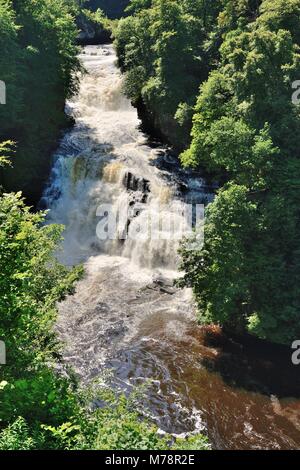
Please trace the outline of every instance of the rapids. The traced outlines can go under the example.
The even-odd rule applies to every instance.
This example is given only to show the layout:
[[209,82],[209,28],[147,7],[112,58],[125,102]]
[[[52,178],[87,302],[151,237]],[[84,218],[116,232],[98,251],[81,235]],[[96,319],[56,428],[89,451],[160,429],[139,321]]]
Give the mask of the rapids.
[[[180,169],[177,160],[167,149],[157,145],[151,145],[141,130],[137,113],[122,92],[122,78],[115,64],[116,60],[114,49],[110,46],[86,46],[80,57],[87,72],[81,77],[80,93],[67,104],[67,111],[75,120],[75,127],[64,136],[55,155],[52,173],[40,205],[49,208],[49,221],[65,225],[64,242],[58,256],[66,265],[85,264],[87,274],[78,284],[75,295],[67,298],[59,307],[57,330],[64,345],[63,362],[72,366],[84,383],[98,376],[106,369],[112,369],[115,383],[125,390],[149,380],[149,387],[144,401],[148,412],[162,430],[178,435],[200,431],[207,433],[214,447],[219,449],[294,448],[300,443],[300,403],[292,399],[280,400],[271,393],[261,394],[227,382],[217,370],[205,366],[219,357],[220,349],[207,344],[203,330],[195,323],[196,314],[190,290],[180,290],[174,287],[173,281],[177,274],[179,240],[187,227],[184,215],[184,203],[205,204],[213,200],[213,192],[198,175],[188,173]],[[103,233],[103,221],[108,212],[100,207],[111,207],[113,214],[141,205],[142,209],[117,222],[114,227],[119,239],[99,239],[97,228]],[[151,237],[121,237],[125,230],[136,234],[157,211],[158,207],[162,208],[162,220],[170,218],[170,224],[164,227],[156,225]]]

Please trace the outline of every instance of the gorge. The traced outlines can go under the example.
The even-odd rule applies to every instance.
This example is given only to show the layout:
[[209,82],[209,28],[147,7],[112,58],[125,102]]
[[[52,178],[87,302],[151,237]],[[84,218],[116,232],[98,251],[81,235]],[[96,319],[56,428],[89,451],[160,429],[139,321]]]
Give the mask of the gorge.
[[[75,127],[66,133],[54,157],[54,166],[40,205],[49,209],[48,222],[65,225],[64,242],[58,258],[69,267],[83,262],[87,273],[77,286],[75,295],[67,298],[59,307],[59,317],[56,329],[64,345],[63,362],[72,367],[85,384],[106,370],[112,371],[113,383],[125,391],[142,384],[148,384],[144,401],[149,414],[162,431],[182,436],[201,431],[206,433],[215,449],[296,449],[300,442],[299,412],[299,400],[276,395],[269,389],[260,394],[255,386],[243,388],[208,365],[218,361],[221,348],[206,341],[207,331],[197,325],[195,308],[190,290],[175,288],[173,280],[177,278],[178,252],[179,241],[158,236],[154,239],[99,241],[95,233],[99,218],[95,215],[100,204],[110,204],[114,210],[142,202],[146,206],[130,223],[132,229],[141,224],[156,210],[158,203],[164,207],[163,217],[186,202],[196,204],[206,204],[213,200],[214,187],[208,187],[199,174],[180,169],[176,157],[159,143],[150,141],[141,131],[136,111],[124,95],[122,89],[122,78],[115,64],[116,57],[112,45],[85,47],[80,57],[88,73],[82,75],[79,94],[67,103],[67,113],[75,119]],[[175,220],[174,227],[179,227],[185,222],[180,218]],[[245,366],[251,378],[251,364],[246,362]],[[238,349],[233,355],[244,356]]]

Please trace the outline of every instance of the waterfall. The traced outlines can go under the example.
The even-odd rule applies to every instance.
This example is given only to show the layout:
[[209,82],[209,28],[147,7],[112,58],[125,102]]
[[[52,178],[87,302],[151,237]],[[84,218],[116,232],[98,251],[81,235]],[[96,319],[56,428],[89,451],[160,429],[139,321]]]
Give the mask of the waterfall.
[[[55,161],[50,181],[43,198],[43,204],[50,209],[49,221],[62,224],[66,227],[64,246],[60,256],[63,262],[72,265],[88,259],[98,253],[126,257],[138,266],[150,268],[156,267],[176,269],[179,240],[191,229],[186,210],[186,204],[171,173],[157,168],[156,161],[160,158],[169,158],[165,149],[155,149],[148,145],[146,136],[140,131],[137,113],[123,93],[121,76],[115,65],[116,58],[112,46],[91,46],[85,48],[81,56],[86,72],[81,81],[79,93],[67,106],[67,111],[76,121],[75,127],[64,137],[55,157]],[[207,200],[211,197],[200,184],[197,195]],[[109,230],[113,233],[105,235],[105,231]]]
[[[195,313],[190,289],[181,290],[174,287],[174,277],[178,276],[177,267],[179,242],[191,230],[195,216],[195,206],[208,202],[214,197],[198,174],[193,176],[180,168],[178,161],[167,148],[151,145],[141,130],[137,112],[123,93],[121,76],[115,64],[116,57],[112,46],[87,46],[80,57],[87,72],[80,77],[80,88],[77,96],[67,103],[67,111],[74,119],[75,125],[63,138],[55,155],[52,172],[41,202],[42,207],[49,209],[48,222],[65,225],[63,245],[57,254],[60,261],[70,266],[84,262],[86,275],[76,288],[76,293],[60,304],[57,332],[64,346],[63,361],[71,366],[84,382],[98,376],[105,368],[114,369],[115,381],[123,387],[153,378],[155,407],[149,403],[153,416],[163,428],[180,432],[198,429],[202,426],[198,410],[190,410],[177,399],[171,381],[168,393],[176,402],[169,408],[168,399],[157,401],[163,381],[154,379],[162,374],[168,382],[170,374],[158,355],[174,349],[170,341],[184,342],[188,330],[195,325]],[[146,351],[149,345],[155,345],[155,354]]]

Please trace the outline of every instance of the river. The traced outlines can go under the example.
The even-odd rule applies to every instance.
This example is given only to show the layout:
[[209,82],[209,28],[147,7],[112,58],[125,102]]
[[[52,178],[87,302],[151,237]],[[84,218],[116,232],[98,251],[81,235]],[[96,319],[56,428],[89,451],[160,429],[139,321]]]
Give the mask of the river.
[[[58,256],[68,266],[84,263],[87,273],[77,286],[76,293],[60,304],[57,330],[64,345],[63,361],[74,369],[84,383],[100,375],[106,369],[112,370],[114,383],[125,390],[149,381],[143,404],[162,430],[178,435],[202,431],[207,434],[215,449],[292,449],[300,446],[300,406],[298,400],[278,395],[270,386],[260,393],[251,381],[251,363],[245,358],[238,345],[228,342],[230,351],[216,340],[209,341],[210,334],[196,323],[196,313],[190,289],[181,290],[174,287],[173,282],[177,275],[179,239],[185,224],[182,208],[184,203],[206,204],[213,199],[212,191],[201,177],[181,170],[175,157],[164,147],[149,141],[141,130],[137,113],[122,92],[122,78],[115,64],[116,58],[112,45],[84,47],[80,57],[87,72],[81,77],[80,92],[67,105],[67,111],[75,120],[75,125],[64,137],[55,155],[51,177],[41,202],[50,209],[49,222],[65,224],[64,242]],[[162,218],[172,220],[169,228],[157,226],[154,237],[122,237],[122,230],[132,230],[136,234],[158,207],[162,207]],[[114,214],[141,206],[133,215],[114,226],[119,235],[117,239],[99,239],[99,233],[103,235],[105,217],[111,207]],[[239,374],[234,378],[227,369],[230,365],[246,374],[247,380],[239,384]],[[172,237],[161,236],[165,230],[172,232]],[[223,341],[217,330],[215,337]]]

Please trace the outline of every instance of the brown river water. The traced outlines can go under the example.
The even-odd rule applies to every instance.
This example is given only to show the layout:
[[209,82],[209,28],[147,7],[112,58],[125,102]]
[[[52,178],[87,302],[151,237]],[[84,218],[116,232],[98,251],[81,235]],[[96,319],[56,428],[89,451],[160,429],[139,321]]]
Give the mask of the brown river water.
[[[67,111],[75,120],[75,127],[65,135],[55,156],[51,177],[42,201],[50,210],[49,221],[66,225],[65,240],[58,256],[66,265],[85,264],[87,274],[78,284],[75,295],[68,298],[61,304],[57,329],[64,344],[63,361],[74,369],[84,383],[99,376],[107,369],[112,371],[114,383],[126,392],[148,381],[143,406],[161,430],[183,436],[200,431],[207,434],[215,449],[295,449],[300,447],[300,400],[292,397],[300,397],[300,369],[291,365],[291,351],[245,338],[243,342],[225,336],[216,328],[202,328],[197,325],[195,308],[190,290],[178,290],[172,283],[177,276],[178,247],[183,219],[178,214],[172,227],[178,236],[169,239],[162,236],[121,240],[100,240],[95,231],[101,218],[96,210],[105,203],[117,211],[143,202],[143,208],[130,221],[130,229],[134,230],[161,206],[165,218],[186,201],[206,204],[213,200],[213,191],[200,176],[180,170],[176,158],[164,147],[151,144],[141,130],[137,113],[123,94],[121,76],[115,64],[116,58],[112,46],[87,46],[80,56],[87,72],[82,76],[79,94],[67,104]],[[115,230],[123,231],[119,224]]]

